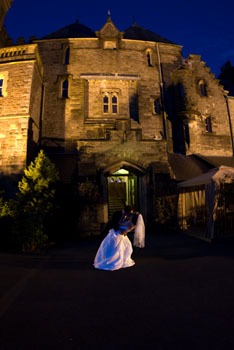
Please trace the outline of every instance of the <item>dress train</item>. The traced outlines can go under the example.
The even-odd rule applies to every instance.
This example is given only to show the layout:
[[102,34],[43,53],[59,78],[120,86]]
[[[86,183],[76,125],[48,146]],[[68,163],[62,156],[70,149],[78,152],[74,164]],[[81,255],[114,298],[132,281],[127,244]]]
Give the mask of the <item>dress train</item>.
[[114,229],[110,229],[108,234],[103,240],[100,245],[95,257],[94,262],[94,267],[98,269],[107,270],[111,270],[111,271],[133,266],[135,263],[131,256],[133,252],[132,244],[127,235],[120,234],[120,231],[115,231]]

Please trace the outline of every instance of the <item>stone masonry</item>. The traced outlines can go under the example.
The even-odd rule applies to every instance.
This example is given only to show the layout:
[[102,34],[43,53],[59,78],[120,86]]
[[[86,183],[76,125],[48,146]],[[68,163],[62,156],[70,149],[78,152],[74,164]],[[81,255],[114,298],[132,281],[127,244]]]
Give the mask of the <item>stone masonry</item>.
[[59,168],[62,181],[66,183],[86,178],[102,182],[105,203],[107,190],[106,177],[124,167],[138,178],[139,191],[138,196],[142,211],[147,219],[152,213],[153,194],[159,185],[155,179],[162,174],[174,180],[176,176],[168,159],[169,154],[212,156],[233,157],[234,102],[198,55],[189,55],[185,60],[182,56],[182,47],[134,25],[124,32],[120,32],[109,16],[100,31],[95,32],[77,22],[62,30],[27,44],[5,46],[0,49],[0,134],[0,175],[20,174],[35,154],[37,149],[42,148],[49,154]]

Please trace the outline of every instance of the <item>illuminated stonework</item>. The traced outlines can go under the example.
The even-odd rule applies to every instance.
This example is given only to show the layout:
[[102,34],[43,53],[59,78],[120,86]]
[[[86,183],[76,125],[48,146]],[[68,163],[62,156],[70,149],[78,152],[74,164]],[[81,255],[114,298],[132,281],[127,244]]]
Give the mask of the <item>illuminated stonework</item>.
[[181,56],[183,47],[135,25],[120,33],[109,16],[106,23],[97,33],[77,22],[30,44],[21,44],[10,46],[5,46],[0,49],[0,168],[1,174],[21,173],[23,169],[33,157],[39,148],[45,149],[59,169],[62,182],[67,183],[88,177],[102,183],[104,202],[109,203],[106,178],[120,169],[127,170],[129,196],[140,203],[145,214],[150,214],[152,210],[152,193],[159,191],[158,178],[164,176],[177,180],[177,175],[170,161],[173,155],[184,156],[188,155],[232,157],[233,153],[232,135],[233,127],[234,103],[198,55],[190,55],[186,60]]

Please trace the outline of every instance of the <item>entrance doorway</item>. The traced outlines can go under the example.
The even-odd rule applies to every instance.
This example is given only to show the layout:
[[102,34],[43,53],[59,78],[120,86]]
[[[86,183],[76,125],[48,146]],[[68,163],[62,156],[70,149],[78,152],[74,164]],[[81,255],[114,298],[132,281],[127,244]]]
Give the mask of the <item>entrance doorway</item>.
[[115,211],[123,209],[125,205],[130,205],[138,207],[138,180],[137,176],[131,173],[125,169],[120,169],[107,177],[108,183],[108,212],[109,218]]

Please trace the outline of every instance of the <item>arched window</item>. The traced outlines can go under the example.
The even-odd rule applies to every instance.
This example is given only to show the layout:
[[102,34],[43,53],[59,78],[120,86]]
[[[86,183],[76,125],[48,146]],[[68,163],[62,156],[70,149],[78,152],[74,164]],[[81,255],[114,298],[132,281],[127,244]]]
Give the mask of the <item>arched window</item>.
[[206,132],[208,133],[212,133],[212,124],[211,117],[210,116],[206,118],[205,121]]
[[105,95],[103,98],[103,113],[108,113],[109,111],[109,99],[108,95]]
[[103,113],[108,114],[117,114],[118,112],[118,98],[116,93],[105,93],[105,95],[103,97]]
[[65,51],[64,60],[64,64],[67,65],[70,63],[70,49],[68,46]]
[[65,79],[62,83],[62,89],[61,96],[64,98],[68,98],[68,92],[69,84],[68,79]]
[[152,61],[151,52],[149,51],[147,51],[147,60],[148,66],[152,67],[153,65],[152,66]]
[[114,95],[112,97],[112,113],[115,114],[117,113],[117,106],[118,108],[117,101],[117,97],[118,96]]
[[204,81],[202,80],[200,80],[198,84],[199,86],[199,91],[201,96],[207,96],[207,87]]

